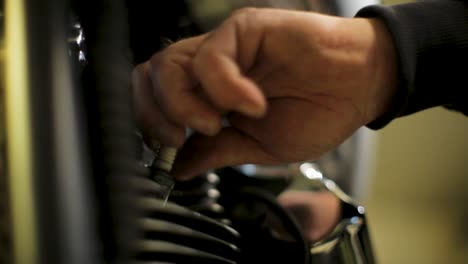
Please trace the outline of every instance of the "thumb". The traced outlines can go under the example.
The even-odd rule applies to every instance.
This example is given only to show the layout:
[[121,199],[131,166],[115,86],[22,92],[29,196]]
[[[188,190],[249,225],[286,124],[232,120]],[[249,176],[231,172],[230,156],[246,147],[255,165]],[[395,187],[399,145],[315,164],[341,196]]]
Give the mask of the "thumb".
[[195,134],[187,140],[183,147],[181,148],[177,157],[172,171],[172,175],[179,180],[187,180],[208,170],[223,167],[249,163],[266,164],[272,164],[277,163],[276,158],[264,151],[259,143],[254,139],[248,135],[232,127],[222,129],[221,132],[214,136],[207,136],[199,134]]

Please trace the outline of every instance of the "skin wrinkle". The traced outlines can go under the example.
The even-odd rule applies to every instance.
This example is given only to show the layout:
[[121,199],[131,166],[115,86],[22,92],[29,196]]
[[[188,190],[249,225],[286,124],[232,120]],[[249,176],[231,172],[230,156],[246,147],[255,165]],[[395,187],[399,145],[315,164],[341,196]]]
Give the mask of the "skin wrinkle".
[[[255,133],[251,133],[249,134],[244,131],[245,128],[245,130],[249,130],[248,128],[246,129],[244,125],[240,125],[236,120],[244,118],[241,114],[232,112],[234,113],[229,113],[227,116],[228,120],[231,125],[231,127],[237,131],[242,135],[248,138],[257,143],[257,145],[262,151],[263,152],[269,156],[272,157],[272,161],[278,160],[273,155],[269,154],[268,150],[261,141],[256,137]],[[243,126],[244,128],[243,130],[242,128]]]
[[333,101],[341,101],[336,98],[330,95],[321,93],[312,93],[311,95],[314,97],[321,97],[322,99],[318,100],[315,100],[318,98],[313,98],[289,96],[284,96],[270,97],[271,101],[288,99],[295,100],[303,101],[314,104],[316,106],[321,107],[331,112],[339,114],[343,114],[342,113],[322,102],[320,100],[323,100],[323,98],[324,97],[328,99],[337,99]]
[[[224,59],[225,61],[226,54],[213,53],[211,49],[209,49],[202,43],[199,48],[197,56],[195,56],[192,66],[194,72],[197,72],[198,67],[203,64],[214,65],[214,68],[217,69],[217,65]],[[215,108],[219,109],[223,109],[225,108],[222,104],[226,102],[219,103],[212,99],[213,94],[205,93],[206,97],[209,98],[212,105],[215,105]],[[215,77],[217,81],[220,77],[220,73],[210,76],[211,78],[210,83]],[[200,80],[200,86],[203,87],[203,82],[207,82],[206,77],[205,80]],[[211,38],[214,34],[209,36]],[[229,58],[226,59],[230,60]],[[218,82],[213,82],[216,83]]]
[[[320,100],[316,100],[308,98],[303,98],[291,97],[283,96],[285,97],[281,97],[273,98],[271,100],[272,105],[276,101],[282,101],[290,99],[294,101],[301,101],[312,104],[317,108],[321,108],[326,110],[332,113],[334,113],[338,115],[346,115],[346,113],[344,112],[336,111],[338,110],[332,108],[327,105],[320,102]],[[318,153],[316,148],[315,147],[315,151],[311,151],[314,153]],[[325,95],[328,98],[335,99],[335,98]]]
[[[164,130],[160,130],[158,126],[154,125],[154,123],[149,120],[154,119],[159,120],[166,123],[166,126],[170,126],[173,128],[177,128],[176,124],[172,123],[161,116],[153,116],[152,114],[154,110],[149,106],[147,104],[146,107],[137,108],[135,109],[136,115],[136,120],[142,129],[144,133],[144,137],[146,142],[152,142],[148,139],[158,134],[165,138],[169,140],[174,137],[180,138],[180,134],[179,136],[175,135],[178,133],[173,134],[172,136],[168,134],[169,131],[174,132],[174,130],[168,127]],[[139,71],[138,74],[142,74],[146,75],[150,74],[146,71]],[[149,96],[151,101],[155,101],[155,97]],[[176,140],[169,143],[176,145]],[[138,93],[137,97],[145,94],[142,93]],[[140,67],[148,67],[145,65],[141,65]],[[132,78],[138,78],[133,76]]]
[[[257,163],[265,165],[272,164],[277,164],[280,162],[284,163],[293,162],[297,162],[297,158],[294,157],[305,156],[304,153],[310,153],[310,150],[312,150],[312,153],[318,153],[318,148],[314,147],[309,148],[307,152],[301,152],[297,150],[292,155],[290,151],[286,156],[284,151],[281,157],[276,157],[269,153],[273,153],[269,147],[259,139],[257,138],[255,133],[248,134],[241,129],[237,127],[240,125],[236,125],[235,118],[230,118],[228,122],[231,122],[233,126],[232,127],[241,134],[244,135],[252,140],[257,143],[257,145],[262,151],[266,156],[270,157],[269,161],[264,161]],[[245,163],[257,162],[259,162],[255,160],[251,161],[246,161]],[[240,115],[235,113],[234,116]],[[308,160],[306,157],[303,161]]]
[[[321,104],[323,106],[327,106],[318,100],[316,101],[314,100],[320,97],[322,101],[324,97],[325,98],[333,100],[334,102],[326,103],[329,105],[333,105],[337,102],[343,102],[349,105],[362,117],[358,118],[361,120],[366,120],[366,116],[362,109],[360,109],[354,100],[351,99],[351,95],[347,96],[343,95],[338,97],[336,94],[332,95],[334,90],[339,88],[335,88],[330,90],[330,94],[324,93],[318,93],[313,91],[316,89],[310,88],[301,87],[297,90],[306,98],[310,98],[313,102],[317,104]],[[325,83],[324,86],[332,87],[334,83],[338,82],[339,84],[348,80],[339,81],[335,78],[332,80],[330,80],[331,84]],[[338,74],[338,76],[345,76],[350,75],[346,73],[344,74]],[[354,91],[360,89],[349,89],[352,94]],[[336,73],[329,73],[333,76],[336,76]],[[328,106],[329,110],[335,110]],[[326,80],[331,79],[327,77]],[[350,71],[354,71],[351,68]]]
[[178,57],[172,58],[172,56],[168,62],[168,64],[172,65],[172,67],[181,67],[184,72],[188,75],[192,85],[187,88],[189,88],[188,90],[192,89],[191,88],[196,86],[198,82],[194,76],[194,74],[191,68],[189,63],[191,59],[192,58],[187,57],[183,57],[181,55],[179,59]]
[[239,62],[240,66],[240,70],[242,74],[246,68],[247,70],[248,68],[245,62],[244,64],[242,58],[247,56],[242,56],[241,51],[243,50],[241,44],[240,40],[241,38],[240,32],[241,22],[237,21],[239,20],[234,20],[234,28],[235,42],[236,48],[234,49],[238,51],[236,54],[235,58],[232,58],[237,62]]
[[[317,153],[321,153],[321,149],[317,146],[311,144],[307,149],[293,148],[289,148],[281,153],[281,157],[277,157],[284,161],[290,162],[297,161],[297,157],[307,157],[301,160],[313,159],[317,158]],[[310,104],[308,103],[314,104],[315,107],[325,109],[338,115],[346,115],[346,112],[340,112],[335,109],[329,107],[318,100],[313,100],[306,98],[297,97],[289,96],[284,96],[280,97],[270,98],[270,102],[273,106],[276,101],[292,100],[293,101],[301,101]],[[238,114],[233,114],[234,118],[230,119],[230,121],[234,127],[238,127],[242,130],[244,129],[248,131],[257,130],[258,128],[248,126],[247,128],[240,120],[240,123],[236,121],[238,117],[241,121],[244,117]],[[264,137],[268,135],[268,131],[264,131],[261,133],[250,133],[257,142],[259,142],[263,150],[268,152],[277,153],[274,149],[262,143],[260,139],[255,137],[256,135],[260,137]],[[282,145],[294,145],[289,143],[287,138],[283,138]],[[330,138],[329,141],[338,141],[338,138]],[[337,99],[327,95],[320,95],[332,99]],[[306,131],[306,129],[298,129],[298,131]],[[293,120],[289,120],[289,122],[296,122]],[[292,137],[290,140],[295,141]],[[301,124],[307,124],[305,123],[298,123]],[[285,124],[279,124],[280,126]],[[294,124],[293,127],[297,127]]]
[[[155,73],[159,73],[157,74],[149,74],[149,77],[151,81],[154,86],[162,87],[161,84],[160,75],[164,74],[162,70],[158,71],[155,71],[154,66],[154,64],[150,63],[150,72]],[[163,105],[167,103],[166,100],[161,100],[161,97],[160,99],[157,93],[156,95],[156,90],[154,89],[152,89],[153,97],[155,101],[159,103],[159,105]],[[163,67],[161,68],[168,69],[172,69],[168,67]],[[162,62],[161,64],[164,66],[164,65]]]
[[[323,93],[311,92],[314,89],[308,88],[299,88],[298,92],[296,97],[290,96],[277,95],[271,94],[271,90],[267,90],[270,92],[265,96],[269,99],[276,98],[289,98],[305,100],[320,106],[330,111],[337,113],[336,109],[328,106],[319,100],[312,100],[319,97],[323,99],[324,98],[331,99],[335,101],[341,101],[346,102],[352,106],[353,108],[361,117],[360,119],[364,120],[365,116],[356,104],[352,100],[351,98],[347,97],[338,97]],[[258,82],[262,88],[261,82],[268,76],[270,76],[276,71],[279,73],[285,71],[285,66],[282,64],[272,68],[269,72],[267,71],[264,73],[262,78],[258,78],[257,84]],[[304,92],[307,94],[304,96]]]
[[[252,14],[258,14],[258,12],[253,11],[249,11],[244,15],[243,20],[237,20],[235,24],[236,43],[237,47],[239,47],[237,56],[236,61],[238,61],[241,67],[241,71],[244,73],[249,71],[253,66],[258,57],[259,51],[262,50],[264,37],[264,31],[262,30],[259,31],[257,30],[250,35],[253,35],[256,45],[250,45],[254,47],[253,51],[248,50],[242,47],[242,42],[240,41],[242,38],[240,31],[247,32],[243,35],[249,35],[248,32],[251,27],[246,29],[246,25],[256,25],[260,17]],[[241,54],[245,49],[250,54]],[[246,58],[246,61],[242,60],[242,58]]]
[[[261,153],[269,153],[279,161],[292,161],[318,157],[330,148],[338,145],[361,126],[371,110],[370,104],[383,104],[373,86],[376,81],[388,82],[381,71],[385,70],[387,58],[374,52],[379,39],[387,40],[378,23],[369,19],[347,19],[306,12],[301,12],[258,9],[244,9],[235,13],[216,29],[203,38],[183,40],[170,46],[161,53],[161,58],[170,59],[153,65],[154,75],[161,74],[163,87],[153,87],[160,96],[157,101],[167,99],[168,104],[160,104],[154,109],[155,113],[161,110],[163,117],[174,107],[184,108],[189,116],[203,118],[187,120],[185,116],[176,116],[174,121],[181,124],[188,124],[201,134],[215,137],[198,137],[191,141],[203,149],[191,163],[180,160],[180,166],[184,168],[180,176],[190,176],[190,165],[202,169],[225,164],[222,155],[228,155],[231,162],[238,162],[244,158],[270,161]],[[211,132],[214,124],[205,118],[199,103],[205,103],[219,118],[227,113],[232,126],[217,136]],[[139,99],[145,104],[155,100],[143,97]],[[185,147],[183,152],[194,150],[189,145]],[[239,116],[238,124],[232,121],[234,116]],[[217,108],[215,104],[229,110]],[[199,81],[190,86],[195,79]]]
[[[269,70],[266,70],[262,73],[253,72],[249,74],[249,76],[258,86],[265,94],[266,90],[269,93],[264,95],[268,98],[272,97],[271,93],[271,89],[265,89],[262,87],[266,86],[261,84],[271,79],[270,78],[269,76],[273,75],[274,72],[281,72],[285,67],[281,64],[282,65],[277,65],[273,67],[272,68],[271,66]],[[262,67],[255,65],[254,69],[260,69],[260,71]]]
[[[189,61],[189,54],[194,54],[194,49],[190,47],[183,50],[185,52],[176,53],[172,52],[172,56],[169,56],[164,59],[162,59],[154,55],[150,64],[150,71],[157,74],[150,74],[150,78],[154,84],[162,88],[161,82],[159,76],[165,72],[161,69],[168,69],[168,72],[171,73],[175,72],[182,71],[186,74],[190,74],[192,72],[188,72],[184,66],[189,63],[183,63],[184,60]],[[184,96],[193,96],[194,94],[192,87],[196,86],[196,80],[192,75],[187,78],[178,80],[175,81],[188,81],[191,85],[179,85],[178,87],[184,89],[178,91],[181,95],[182,93],[187,94]],[[172,117],[172,119],[181,119],[177,117],[182,117],[185,119],[190,114],[186,109],[182,108],[173,108],[167,115]],[[202,114],[207,118],[214,119],[213,114],[208,112],[206,110],[199,113]],[[168,122],[178,126],[179,130],[183,130],[181,124],[176,124],[170,120],[167,120]],[[159,97],[155,94],[153,94],[153,99],[157,101]],[[175,49],[173,48],[167,48],[166,52],[170,52]],[[170,103],[165,100],[163,102],[159,102],[161,106],[165,103]],[[156,71],[155,66],[156,65],[161,68],[159,71]],[[156,89],[152,89],[152,93],[156,93]],[[166,85],[165,89],[172,89]],[[194,39],[190,39],[192,40],[187,41],[194,41]]]
[[[262,83],[263,79],[267,76],[272,74],[273,72],[284,73],[287,68],[284,63],[282,64],[277,66],[268,71],[266,71],[259,77],[254,77],[253,80],[254,80],[258,83]],[[301,92],[305,92],[309,95],[315,95],[310,93],[311,88],[303,88],[299,87],[299,89]],[[345,55],[342,57],[347,57],[345,58],[349,59],[349,55]],[[358,109],[356,105],[354,104],[353,103],[353,108]],[[269,98],[273,97],[275,96],[271,96],[271,91],[269,96]],[[357,112],[361,113],[363,111],[357,111]],[[337,80],[333,80],[334,83]],[[323,56],[325,55],[320,55]]]
[[[263,58],[268,58],[268,56],[259,53],[266,50],[266,40],[265,36],[267,30],[262,30],[259,38],[258,45],[254,45],[256,46],[255,56],[252,57],[254,62],[251,66],[246,72],[247,76],[248,76],[256,83],[260,83],[266,76],[270,75],[274,72],[280,72],[288,67],[286,67],[287,62],[280,63],[276,62],[278,64],[269,70],[262,71],[258,72],[249,70],[252,69],[263,69],[262,65],[264,61],[269,61]],[[249,22],[254,23],[253,20]],[[263,67],[269,67],[267,65]],[[257,18],[259,17],[254,17]]]
[[[344,101],[347,101],[353,108],[360,117],[359,120],[360,122],[367,123],[366,120],[368,120],[367,116],[368,116],[367,112],[368,112],[365,108],[365,110],[359,108],[357,104],[351,98],[347,97],[342,97],[344,98],[340,98]],[[346,58],[351,61],[357,61],[357,60],[353,58],[362,59],[362,52],[358,51],[356,51],[353,47],[352,51],[348,48],[349,49],[345,49],[339,53],[344,52],[348,54],[340,55],[344,58]],[[338,76],[347,76],[350,74],[345,73],[343,74],[338,74]],[[363,93],[366,97],[370,96],[370,93]],[[352,67],[349,71],[354,71],[356,67]],[[331,49],[329,50],[333,53],[338,53],[334,51],[336,50]],[[350,54],[355,54],[350,60],[349,58],[351,57]],[[360,74],[358,75],[367,75],[364,73]],[[352,89],[352,91],[358,90],[360,89]],[[334,79],[336,80],[331,80],[335,82],[338,80]],[[370,61],[367,59],[363,60],[366,61]],[[337,74],[333,74],[334,77]],[[367,78],[361,78],[365,80]],[[343,81],[339,81],[340,84]],[[310,95],[314,96],[316,95],[312,94]],[[358,64],[362,64],[364,63],[360,63]],[[342,80],[345,81],[347,80]],[[309,91],[304,91],[307,92]],[[365,100],[368,101],[370,100]]]
[[[302,100],[310,102],[316,105],[336,114],[343,115],[344,113],[337,111],[339,110],[328,106],[329,104],[333,104],[332,102],[325,104],[323,102],[324,98],[330,99],[334,101],[341,101],[349,105],[353,108],[355,112],[359,114],[357,119],[364,119],[362,112],[352,100],[351,98],[347,97],[335,97],[328,94],[322,93],[310,92],[314,90],[313,89],[302,87],[298,87],[297,92],[298,96],[285,96],[274,94],[272,94],[271,89],[265,89],[268,91],[267,98],[269,98],[272,104],[272,99],[285,99],[289,98]],[[254,73],[249,74],[256,83],[258,83],[260,87],[265,87],[264,81],[263,81],[266,77],[274,75],[274,72],[284,73],[287,68],[284,64],[280,64],[263,72],[262,74]],[[319,153],[318,148],[314,148],[313,153]],[[291,156],[301,155],[303,154],[291,154]],[[277,89],[279,92],[283,89]],[[342,56],[349,59],[349,55],[348,57]],[[304,91],[307,91],[305,96]],[[351,61],[355,60],[353,57]],[[325,54],[320,56],[326,56]],[[259,67],[256,64],[255,67]],[[337,82],[334,79],[333,82]]]
[[[218,109],[222,109],[222,111],[224,111],[228,109],[233,109],[237,106],[237,102],[235,101],[239,101],[235,98],[228,101],[226,99],[220,104],[219,104],[215,102],[214,103]],[[239,78],[242,74],[240,71],[242,69],[236,69],[236,71],[234,75],[231,71],[231,73],[227,78],[226,75],[219,75],[225,79],[226,79],[226,83],[229,83],[233,84],[237,83]],[[213,54],[213,56],[217,56],[221,59],[230,61],[232,58],[225,54]]]
[[[270,154],[265,147],[265,145],[254,136],[253,135],[249,135],[240,129],[233,127],[239,134],[251,140],[260,148],[264,155],[264,157],[268,157],[269,160],[268,161],[264,161],[263,165],[279,163],[279,159]],[[252,160],[250,161],[242,162],[245,163],[257,162],[256,160]],[[239,164],[234,164],[237,165],[241,165]]]

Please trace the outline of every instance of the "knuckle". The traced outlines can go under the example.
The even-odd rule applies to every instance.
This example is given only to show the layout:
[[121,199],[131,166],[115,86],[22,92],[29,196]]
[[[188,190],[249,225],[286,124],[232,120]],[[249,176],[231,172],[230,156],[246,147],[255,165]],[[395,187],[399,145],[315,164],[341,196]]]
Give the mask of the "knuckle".
[[139,74],[144,71],[144,63],[140,63],[142,64],[137,64],[139,65],[135,66],[132,72],[134,74]]
[[146,70],[146,66],[145,63],[141,63],[143,64],[138,64],[137,67],[136,65],[132,71],[132,80],[134,83],[138,80],[143,76],[144,76]]
[[211,49],[206,47],[201,47],[198,52],[197,56],[192,60],[192,68],[201,70],[207,67],[215,65],[216,60],[218,55]]
[[228,21],[236,27],[243,28],[247,26],[257,19],[259,16],[260,9],[253,7],[245,7],[237,10],[233,12]]
[[258,9],[254,7],[244,7],[236,10],[231,14],[232,19],[236,20],[241,19],[241,20],[251,16],[258,12]]
[[141,99],[141,94],[144,89],[146,89],[145,84],[146,82],[147,70],[144,64],[140,64],[134,68],[131,74],[131,78],[132,92],[134,97],[133,99],[137,101],[137,104]]
[[249,34],[256,34],[256,32],[259,28],[263,22],[259,19],[264,16],[265,10],[261,10],[257,8],[253,7],[246,7],[235,11],[227,22],[226,25],[234,28],[237,33],[236,34],[241,36],[245,36]]
[[163,52],[157,52],[152,55],[148,62],[150,66],[151,70],[152,69],[159,67],[163,62],[164,64],[164,57]]

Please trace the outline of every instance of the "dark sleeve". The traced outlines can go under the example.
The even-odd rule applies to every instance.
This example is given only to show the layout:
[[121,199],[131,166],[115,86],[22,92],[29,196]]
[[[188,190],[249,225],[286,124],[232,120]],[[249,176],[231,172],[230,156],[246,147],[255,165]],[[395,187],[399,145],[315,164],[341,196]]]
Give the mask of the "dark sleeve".
[[424,1],[387,7],[383,6],[371,6],[363,8],[357,13],[355,17],[379,18],[383,20],[393,38],[398,58],[398,88],[392,106],[387,113],[367,125],[370,129],[380,129],[396,118],[407,115],[436,106],[443,106],[463,113],[468,116],[468,1],[456,0],[448,0],[446,1]]

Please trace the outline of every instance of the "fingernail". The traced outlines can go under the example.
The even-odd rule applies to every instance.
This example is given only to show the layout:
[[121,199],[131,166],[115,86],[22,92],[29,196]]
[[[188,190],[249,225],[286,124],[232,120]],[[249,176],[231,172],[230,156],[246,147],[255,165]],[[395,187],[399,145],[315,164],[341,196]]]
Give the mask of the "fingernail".
[[199,131],[200,132],[210,135],[212,135],[216,134],[218,130],[218,126],[213,122],[208,119],[203,119],[199,117],[195,117],[190,120],[189,125],[192,128]]
[[259,117],[262,115],[263,115],[263,110],[261,107],[257,106],[254,105],[250,103],[251,104],[244,103],[239,106],[238,110],[242,113],[250,116]]

